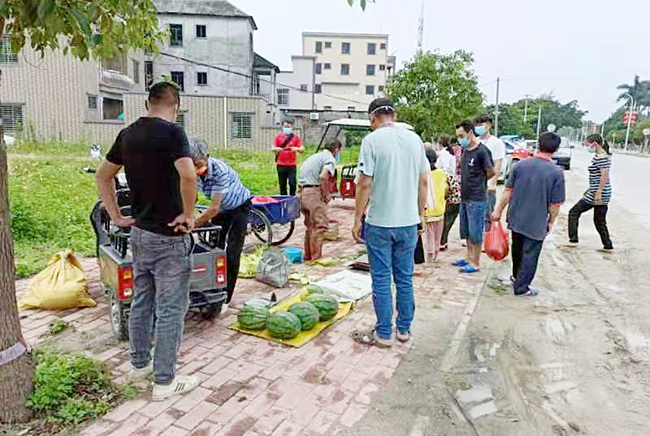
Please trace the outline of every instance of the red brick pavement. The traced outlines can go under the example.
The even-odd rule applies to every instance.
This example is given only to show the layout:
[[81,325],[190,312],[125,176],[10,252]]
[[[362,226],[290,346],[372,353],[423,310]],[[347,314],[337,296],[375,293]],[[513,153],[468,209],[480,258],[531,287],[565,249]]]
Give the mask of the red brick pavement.
[[[178,363],[181,372],[198,375],[202,381],[200,387],[186,396],[157,403],[151,401],[148,388],[139,399],[125,403],[81,431],[86,436],[120,435],[163,436],[244,436],[335,435],[359,421],[375,398],[388,383],[412,344],[397,344],[389,351],[355,344],[349,335],[355,329],[372,327],[375,320],[371,298],[363,299],[350,314],[301,349],[291,348],[235,332],[228,328],[236,318],[237,309],[249,298],[276,292],[279,299],[298,291],[301,285],[293,283],[286,289],[277,290],[253,280],[239,280],[233,307],[216,319],[208,321],[195,317],[188,320]],[[56,317],[69,321],[79,330],[100,334],[110,330],[107,303],[102,295],[97,264],[94,259],[83,259],[82,264],[86,273],[90,295],[99,303],[96,308],[61,311],[30,311],[21,313],[24,335],[31,345],[36,345],[50,320]],[[427,266],[417,269],[414,281],[418,306],[459,308],[465,306],[479,278],[460,278],[451,268]],[[350,234],[352,224],[353,202],[335,201],[329,215],[340,222],[340,239],[325,245],[324,255],[344,259],[356,257],[364,247],[354,244]],[[106,361],[118,383],[129,369],[128,343],[121,343],[95,354],[96,358]],[[344,269],[343,265],[328,267],[300,265],[293,269],[319,278]],[[288,245],[301,246],[305,228],[300,223]],[[27,281],[18,281],[17,292],[20,296],[26,289]]]

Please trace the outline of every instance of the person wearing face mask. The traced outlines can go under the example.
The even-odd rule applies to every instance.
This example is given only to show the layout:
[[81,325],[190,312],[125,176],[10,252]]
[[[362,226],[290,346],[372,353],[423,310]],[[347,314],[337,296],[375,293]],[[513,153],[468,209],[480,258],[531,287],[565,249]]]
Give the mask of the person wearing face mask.
[[[194,226],[194,215],[197,190],[196,173],[191,159],[188,140],[183,129],[174,123],[180,106],[179,88],[170,82],[160,82],[151,87],[146,104],[148,113],[120,132],[114,144],[99,168],[96,175],[101,197],[113,223],[121,227],[131,227],[130,244],[133,255],[133,300],[130,308],[129,331],[132,368],[127,377],[130,382],[144,381],[153,374],[154,382],[152,397],[154,401],[161,401],[171,396],[184,394],[194,389],[199,383],[197,376],[187,376],[176,373],[177,354],[182,340],[184,321],[189,305],[192,242],[189,234]],[[114,178],[123,165],[130,189],[132,218],[123,216],[116,202]],[[155,337],[155,351],[152,364],[152,337]]]
[[301,211],[305,218],[305,228],[304,256],[306,261],[316,260],[322,257],[322,248],[326,233],[329,228],[329,222],[327,214],[327,204],[331,201],[330,188],[330,179],[335,175],[335,164],[339,161],[342,144],[337,139],[326,145],[324,150],[309,157],[300,168],[298,182],[300,187],[299,194]]
[[222,306],[222,314],[226,311],[232,300],[237,281],[242,250],[244,245],[247,229],[249,212],[252,206],[250,190],[245,187],[241,181],[239,176],[229,165],[218,159],[210,157],[207,142],[197,139],[190,139],[190,153],[198,178],[198,190],[211,200],[211,204],[196,220],[196,226],[217,225],[222,228],[216,245],[226,250],[227,280],[226,290],[228,295],[226,302]]
[[606,220],[612,192],[610,179],[611,157],[608,143],[598,134],[594,134],[587,137],[585,141],[589,151],[595,153],[588,168],[589,176],[589,188],[581,199],[573,207],[569,213],[569,246],[574,247],[579,243],[578,233],[579,221],[582,214],[594,208],[594,224],[599,234],[605,251],[612,251],[613,247]]
[[479,135],[474,131],[475,125],[470,121],[464,121],[455,126],[459,144],[464,148],[461,163],[461,196],[462,202],[460,208],[460,227],[461,239],[467,240],[467,257],[452,264],[461,268],[460,273],[475,273],[480,271],[480,257],[482,245],[486,210],[487,181],[495,175],[494,165],[490,151],[481,143]]
[[288,119],[283,122],[282,130],[276,137],[272,149],[275,155],[280,191],[280,195],[296,195],[297,183],[297,152],[304,152],[304,147],[301,138],[293,131],[293,121]]
[[487,200],[485,223],[487,229],[491,222],[491,216],[494,210],[497,201],[497,197],[496,193],[498,180],[504,163],[506,158],[506,147],[504,142],[491,134],[492,126],[492,119],[488,114],[483,114],[476,117],[474,121],[476,134],[480,137],[481,142],[490,150],[494,164],[495,170],[495,175],[488,181]]
[[[430,168],[421,139],[413,132],[395,123],[396,117],[393,102],[381,97],[370,104],[368,112],[373,132],[365,137],[361,146],[358,167],[360,174],[356,189],[355,218],[352,235],[358,243],[366,242],[372,281],[374,307],[377,320],[374,330],[370,332],[358,331],[353,333],[353,339],[358,342],[385,348],[392,346],[393,326],[393,301],[391,283],[396,285],[397,328],[396,337],[400,342],[407,342],[411,337],[411,329],[415,308],[413,289],[414,255],[418,240],[418,227],[423,228]],[[361,239],[362,219],[368,209],[365,221],[364,236],[365,241]]]

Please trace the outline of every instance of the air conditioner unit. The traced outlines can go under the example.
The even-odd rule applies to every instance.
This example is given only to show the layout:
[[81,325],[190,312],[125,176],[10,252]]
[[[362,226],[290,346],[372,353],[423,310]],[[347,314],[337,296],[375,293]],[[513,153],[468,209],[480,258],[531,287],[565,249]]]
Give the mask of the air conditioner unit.
[[320,114],[316,112],[312,112],[314,113],[310,113],[310,120],[314,121],[318,121],[319,120],[319,116]]

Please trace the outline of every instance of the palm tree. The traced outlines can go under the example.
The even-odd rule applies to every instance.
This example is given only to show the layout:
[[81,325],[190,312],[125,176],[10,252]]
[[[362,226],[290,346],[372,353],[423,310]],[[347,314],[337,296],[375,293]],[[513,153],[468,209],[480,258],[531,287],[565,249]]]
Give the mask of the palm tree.
[[628,95],[632,96],[637,105],[638,111],[642,113],[647,112],[650,108],[650,81],[647,80],[641,81],[639,76],[635,74],[634,80],[632,85],[624,84],[618,86],[617,89],[624,91],[618,97],[617,101],[628,100]]

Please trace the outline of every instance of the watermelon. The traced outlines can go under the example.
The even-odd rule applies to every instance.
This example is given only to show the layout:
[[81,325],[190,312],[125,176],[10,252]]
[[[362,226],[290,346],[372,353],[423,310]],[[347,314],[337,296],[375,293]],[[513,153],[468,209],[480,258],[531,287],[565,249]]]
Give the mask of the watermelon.
[[294,314],[300,319],[301,323],[301,330],[311,330],[316,324],[320,320],[320,315],[318,309],[312,304],[308,302],[300,302],[296,303],[289,308],[289,312]]
[[315,294],[324,294],[324,290],[316,285],[311,284],[303,288],[300,295],[301,295],[301,300],[303,301],[307,299],[310,295]]
[[325,321],[330,319],[334,317],[338,312],[339,307],[339,303],[336,297],[330,295],[324,294],[314,294],[310,296],[305,300],[315,306],[318,311],[320,315],[320,321]]
[[252,306],[245,306],[239,311],[238,319],[239,324],[242,328],[250,330],[264,330],[269,315],[269,312],[267,308]]
[[288,312],[276,312],[269,317],[266,322],[266,327],[271,335],[272,337],[280,339],[293,339],[300,333],[302,325],[299,318],[295,314]]

